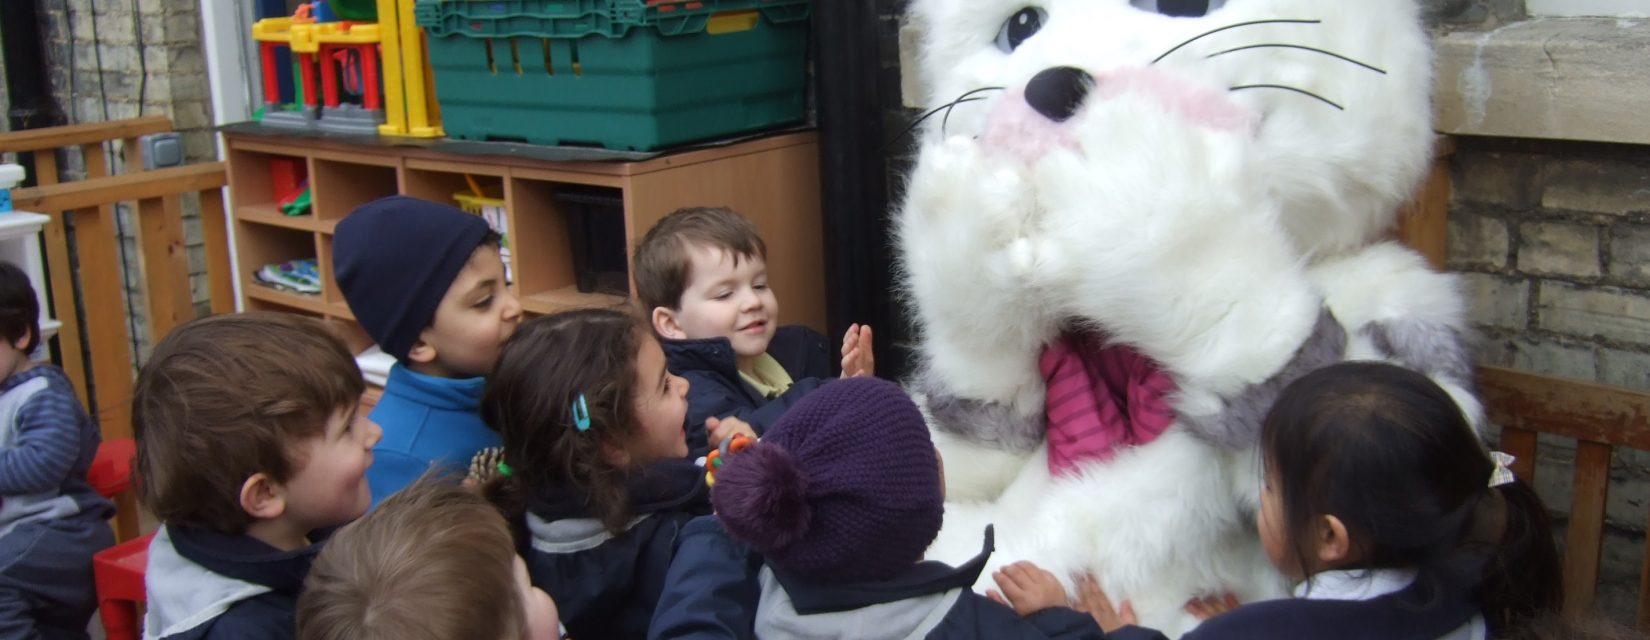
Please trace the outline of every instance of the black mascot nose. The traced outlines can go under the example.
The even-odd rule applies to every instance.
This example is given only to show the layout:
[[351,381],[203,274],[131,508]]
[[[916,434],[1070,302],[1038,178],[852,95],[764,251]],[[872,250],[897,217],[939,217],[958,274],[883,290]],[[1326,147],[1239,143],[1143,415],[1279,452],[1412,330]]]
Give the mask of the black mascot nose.
[[1025,90],[1025,100],[1034,110],[1053,121],[1062,123],[1074,114],[1093,85],[1094,81],[1092,76],[1080,69],[1072,67],[1053,67],[1040,72],[1029,81]]

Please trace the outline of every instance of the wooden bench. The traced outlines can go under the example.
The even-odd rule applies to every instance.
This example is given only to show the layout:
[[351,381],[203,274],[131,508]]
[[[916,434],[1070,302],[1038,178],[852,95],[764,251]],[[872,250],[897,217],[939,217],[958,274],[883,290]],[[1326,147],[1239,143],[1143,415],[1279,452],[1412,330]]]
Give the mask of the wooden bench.
[[[1566,614],[1588,613],[1594,605],[1599,574],[1612,455],[1615,446],[1650,451],[1650,393],[1520,372],[1496,367],[1480,367],[1478,383],[1490,422],[1502,426],[1501,449],[1517,458],[1512,470],[1527,483],[1534,482],[1539,433],[1576,439],[1576,448],[1569,525],[1563,557],[1563,580]],[[1650,630],[1650,561],[1641,567],[1637,611],[1637,627],[1642,631]]]

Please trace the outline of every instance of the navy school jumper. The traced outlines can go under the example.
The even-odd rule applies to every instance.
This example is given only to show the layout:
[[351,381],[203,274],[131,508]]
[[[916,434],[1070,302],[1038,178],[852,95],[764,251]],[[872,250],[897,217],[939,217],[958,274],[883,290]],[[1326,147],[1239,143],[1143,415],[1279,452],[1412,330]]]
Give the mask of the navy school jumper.
[[150,547],[146,578],[148,608],[144,622],[146,639],[184,640],[227,639],[268,640],[289,640],[295,636],[294,608],[305,577],[330,530],[311,534],[314,544],[290,551],[281,551],[249,536],[225,534],[201,528],[165,526],[155,536]]
[[562,487],[541,488],[530,500],[525,524],[530,536],[523,551],[533,584],[547,592],[553,599],[570,638],[620,640],[645,637],[683,526],[694,516],[709,513],[709,495],[700,467],[686,460],[668,460],[652,464],[628,482],[631,519],[622,533],[611,533],[591,511],[584,496]]
[[[920,562],[886,582],[846,585],[820,584],[761,563],[760,557],[729,537],[714,517],[702,517],[689,522],[683,531],[678,559],[671,567],[664,593],[660,598],[649,637],[715,640],[756,638],[759,603],[764,594],[786,600],[782,605],[767,610],[766,627],[812,628],[827,636],[842,630],[845,622],[884,622],[894,626],[894,619],[927,619],[908,628],[886,628],[881,630],[900,638],[914,632],[931,639],[947,638],[1005,640],[1050,638],[1096,640],[1114,636],[1105,636],[1091,616],[1060,606],[1022,618],[1011,609],[971,591],[993,549],[989,529],[980,555],[956,568],[937,562]],[[864,609],[881,607],[867,616]]]
[[704,423],[708,417],[733,417],[746,421],[759,437],[803,396],[831,379],[831,361],[822,335],[802,325],[788,325],[777,329],[767,351],[793,379],[793,384],[787,391],[772,398],[764,397],[752,386],[743,380],[737,368],[737,357],[726,337],[689,340],[661,339],[669,371],[690,381],[685,428],[691,457],[705,456],[710,447]]

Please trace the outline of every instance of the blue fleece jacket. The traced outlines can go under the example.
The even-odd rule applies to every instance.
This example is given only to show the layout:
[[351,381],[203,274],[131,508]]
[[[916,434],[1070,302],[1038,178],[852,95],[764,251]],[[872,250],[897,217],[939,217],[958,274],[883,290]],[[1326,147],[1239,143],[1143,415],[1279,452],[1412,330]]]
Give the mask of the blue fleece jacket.
[[485,379],[480,377],[459,379],[442,378],[416,373],[398,363],[392,367],[381,399],[369,417],[383,429],[382,438],[374,448],[374,460],[367,473],[374,506],[395,492],[409,485],[433,465],[455,473],[463,473],[475,453],[483,448],[501,446],[501,438],[480,419],[479,410]]

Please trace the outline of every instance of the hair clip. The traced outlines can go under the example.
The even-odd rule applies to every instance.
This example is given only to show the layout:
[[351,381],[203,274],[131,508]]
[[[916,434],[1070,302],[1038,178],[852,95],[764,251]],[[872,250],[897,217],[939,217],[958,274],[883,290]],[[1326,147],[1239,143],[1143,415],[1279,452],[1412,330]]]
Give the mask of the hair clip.
[[1499,451],[1493,451],[1489,454],[1495,464],[1488,485],[1493,488],[1512,483],[1516,478],[1509,466],[1517,459],[1509,454]]
[[496,465],[496,469],[501,477],[508,478],[512,476],[514,472],[512,467],[500,460]]
[[590,428],[591,424],[588,408],[585,396],[581,391],[571,406],[573,421],[578,432],[585,432]]

